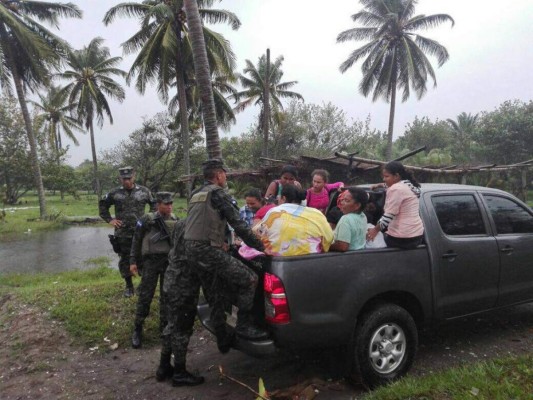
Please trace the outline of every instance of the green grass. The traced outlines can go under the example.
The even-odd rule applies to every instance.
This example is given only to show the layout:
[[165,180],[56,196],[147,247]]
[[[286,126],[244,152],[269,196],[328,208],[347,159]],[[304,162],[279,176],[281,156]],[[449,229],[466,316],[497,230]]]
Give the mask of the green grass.
[[[81,194],[78,199],[68,194],[62,201],[59,195],[54,196],[50,195],[46,196],[47,211],[50,219],[45,221],[39,220],[39,206],[37,196],[33,195],[26,196],[20,199],[21,204],[13,207],[5,206],[5,208],[15,208],[15,210],[6,211],[5,219],[0,221],[0,240],[19,236],[28,231],[35,232],[47,231],[64,228],[67,221],[72,217],[94,217],[98,218],[99,213],[98,206],[98,198],[94,195]],[[186,215],[186,199],[176,198],[174,204],[174,213],[181,218]],[[23,209],[27,207],[35,207],[28,209]],[[111,211],[112,215],[114,211],[112,207]]]
[[365,400],[402,400],[406,399],[419,400],[477,399],[481,400],[504,399],[533,399],[533,354],[525,356],[501,359],[473,364],[469,364],[463,367],[453,368],[442,372],[421,377],[407,377],[391,385],[377,389],[364,397]]
[[[54,274],[15,274],[3,275],[0,285],[0,294],[12,293],[16,302],[31,304],[49,312],[51,318],[61,321],[75,342],[88,347],[98,346],[100,351],[106,351],[110,344],[118,343],[120,348],[129,347],[137,297],[127,299],[122,296],[123,282],[117,271],[108,268],[109,259],[102,257],[86,261],[95,267],[84,271],[77,270]],[[389,386],[377,389],[365,396],[364,400],[390,400],[411,399],[415,400],[492,399],[533,399],[533,354],[522,356],[472,364],[421,377],[407,377]],[[143,346],[159,346],[158,323],[158,292],[156,292],[150,315],[145,323]],[[21,354],[25,351],[24,346],[16,340],[9,345],[14,354]],[[10,318],[11,313],[9,307],[3,318]]]
[[[96,259],[87,261],[91,264],[95,264],[95,268],[84,270],[76,270],[54,274],[14,274],[2,275],[0,294],[13,293],[20,302],[35,305],[49,312],[51,318],[61,321],[74,340],[79,344],[89,347],[97,346],[104,351],[110,344],[118,343],[121,348],[130,346],[137,296],[130,298],[123,298],[124,282],[117,271],[108,268],[110,260],[104,257]],[[145,322],[143,344],[150,345],[159,344],[159,291],[157,290],[151,308],[150,314]],[[139,283],[137,278],[135,285]]]

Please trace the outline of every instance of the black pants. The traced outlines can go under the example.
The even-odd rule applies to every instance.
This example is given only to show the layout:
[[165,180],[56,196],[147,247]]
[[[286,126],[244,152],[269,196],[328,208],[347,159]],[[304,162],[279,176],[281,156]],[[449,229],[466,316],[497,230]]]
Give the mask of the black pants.
[[414,249],[419,245],[423,243],[423,236],[419,236],[410,238],[399,238],[385,234],[384,239],[387,247],[391,247],[405,249]]

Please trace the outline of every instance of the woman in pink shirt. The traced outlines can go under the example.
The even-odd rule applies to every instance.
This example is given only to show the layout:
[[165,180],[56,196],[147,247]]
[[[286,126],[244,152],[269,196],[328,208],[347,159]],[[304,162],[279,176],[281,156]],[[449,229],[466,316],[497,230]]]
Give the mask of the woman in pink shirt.
[[331,191],[338,190],[344,186],[343,182],[339,182],[328,184],[329,174],[326,170],[321,169],[317,169],[312,172],[312,187],[307,190],[306,203],[308,207],[316,208],[325,214],[327,208],[330,200],[329,195]]
[[422,221],[419,215],[419,207],[420,185],[414,178],[411,173],[407,171],[401,163],[397,161],[391,161],[384,166],[383,171],[383,177],[384,185],[387,189],[383,215],[374,228],[369,229],[367,235],[367,240],[373,240],[379,231],[386,232],[384,236],[387,247],[396,247],[406,249],[410,249],[415,248],[422,243],[424,230]]

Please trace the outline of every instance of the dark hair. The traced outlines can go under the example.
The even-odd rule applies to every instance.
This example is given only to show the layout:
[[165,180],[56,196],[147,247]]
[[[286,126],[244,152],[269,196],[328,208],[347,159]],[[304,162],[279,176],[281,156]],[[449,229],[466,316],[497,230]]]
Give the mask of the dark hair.
[[391,161],[384,166],[383,169],[394,175],[398,173],[402,180],[409,180],[413,186],[420,188],[420,185],[411,172],[407,171],[401,162],[397,161]]
[[205,179],[207,180],[211,180],[215,178],[217,172],[222,171],[224,171],[224,169],[220,167],[216,167],[212,168],[211,167],[207,168],[204,168],[203,174]]
[[288,173],[292,174],[295,178],[298,178],[298,171],[296,167],[292,165],[285,165],[282,169],[280,175],[280,176],[286,173]]
[[244,197],[251,197],[255,198],[261,202],[265,201],[264,200],[261,193],[259,189],[255,188],[250,188],[246,193],[245,191]]
[[324,181],[326,184],[329,180],[329,173],[327,170],[321,169],[317,169],[313,170],[311,175],[312,179],[315,175],[317,175],[321,176],[324,180]]
[[297,188],[296,186],[292,185],[286,185],[282,187],[281,196],[285,198],[287,203],[300,203],[304,200],[306,199],[306,192]]
[[364,190],[360,188],[357,188],[351,187],[347,189],[354,200],[355,202],[360,204],[361,206],[359,210],[357,211],[358,215],[359,213],[363,212],[367,205],[369,198],[369,197],[368,193]]

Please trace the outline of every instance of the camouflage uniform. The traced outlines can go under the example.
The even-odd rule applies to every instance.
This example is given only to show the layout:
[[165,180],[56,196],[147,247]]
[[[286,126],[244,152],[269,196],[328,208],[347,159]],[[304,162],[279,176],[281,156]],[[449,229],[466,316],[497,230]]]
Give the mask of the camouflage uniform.
[[162,355],[174,354],[175,365],[181,365],[185,366],[187,349],[193,329],[200,288],[200,281],[191,265],[186,258],[183,238],[185,226],[185,219],[177,222],[172,236],[173,247],[169,254],[169,265],[165,273],[165,278],[163,288],[163,293],[166,305],[168,324],[164,331],[162,338]]
[[[193,193],[189,207],[189,213],[185,234],[185,251],[187,259],[191,263],[202,283],[203,287],[207,289],[212,297],[208,299],[212,308],[211,319],[215,328],[225,325],[224,305],[226,298],[226,294],[221,292],[221,286],[235,295],[234,303],[238,307],[240,313],[248,313],[252,308],[258,277],[254,272],[237,259],[231,256],[218,245],[220,237],[224,238],[224,232],[216,232],[210,231],[204,240],[193,239],[193,230],[204,223],[208,228],[214,226],[223,231],[227,223],[233,228],[238,236],[248,245],[260,250],[264,249],[262,242],[252,233],[245,221],[240,220],[238,208],[235,201],[221,188],[206,181],[203,186]],[[194,202],[198,196],[203,197],[207,192],[207,200],[210,204]],[[216,216],[217,220],[202,221],[203,215]],[[213,208],[215,213],[204,210]]]
[[[171,248],[171,236],[166,236],[171,234],[178,219],[172,214],[166,217],[161,216],[158,212],[146,214],[137,222],[131,248],[130,260],[130,264],[138,264],[137,260],[138,254],[142,254],[142,260],[143,270],[141,282],[138,288],[138,300],[136,310],[135,326],[142,325],[146,317],[149,315],[150,307],[156,288],[159,279],[160,281],[160,331],[166,326],[167,316],[164,306],[162,288],[163,288],[165,271],[168,265],[168,254]],[[164,232],[160,224],[162,221],[166,227],[166,232]]]
[[135,184],[131,190],[124,189],[123,187],[117,187],[102,198],[99,203],[99,213],[101,218],[105,221],[109,223],[113,218],[108,210],[114,205],[115,209],[115,218],[122,221],[123,225],[119,228],[115,228],[114,234],[118,241],[120,246],[119,261],[118,265],[121,276],[125,279],[131,277],[130,268],[130,254],[135,227],[138,218],[145,214],[145,206],[149,205],[150,211],[155,211],[155,201],[150,190],[145,187]]

